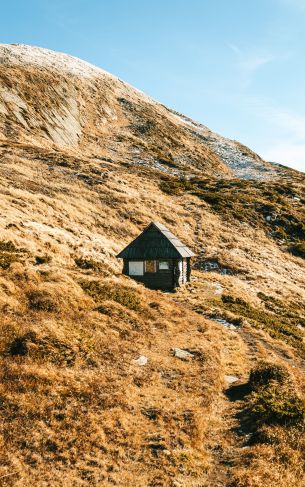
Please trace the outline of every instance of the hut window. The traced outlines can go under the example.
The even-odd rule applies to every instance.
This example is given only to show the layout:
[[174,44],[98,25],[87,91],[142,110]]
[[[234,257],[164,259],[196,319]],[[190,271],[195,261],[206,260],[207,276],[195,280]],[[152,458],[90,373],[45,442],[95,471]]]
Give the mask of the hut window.
[[142,276],[144,273],[144,262],[142,261],[130,261],[129,264],[129,275]]
[[154,260],[149,260],[145,261],[145,272],[150,273],[155,273],[156,271],[156,261]]
[[159,261],[159,270],[169,270],[169,262],[167,261]]

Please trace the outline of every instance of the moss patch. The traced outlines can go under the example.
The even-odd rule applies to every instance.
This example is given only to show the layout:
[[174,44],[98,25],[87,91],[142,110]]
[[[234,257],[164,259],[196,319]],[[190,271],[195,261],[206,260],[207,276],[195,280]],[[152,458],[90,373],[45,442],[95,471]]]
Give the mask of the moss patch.
[[294,426],[304,423],[305,417],[305,403],[304,399],[300,398],[294,389],[293,381],[287,369],[281,365],[269,363],[260,363],[258,367],[251,371],[249,382],[249,386],[253,391],[250,398],[249,414],[252,420],[259,426],[264,424]]
[[304,257],[302,244],[305,240],[305,218],[304,199],[305,187],[303,182],[271,182],[247,180],[227,180],[209,178],[205,179],[193,178],[189,180],[185,180],[167,176],[162,176],[160,183],[161,190],[167,194],[176,195],[188,192],[197,196],[211,206],[212,210],[219,214],[227,221],[240,221],[248,223],[252,227],[263,229],[267,235],[277,241],[281,240],[287,243],[295,254]]
[[[305,348],[302,331],[298,327],[298,325],[304,323],[304,319],[299,312],[295,309],[286,305],[286,311],[281,312],[283,308],[284,304],[277,300],[267,299],[270,311],[268,311],[254,307],[242,299],[237,297],[236,298],[230,295],[223,295],[221,300],[222,302],[222,306],[227,310],[249,321],[252,326],[262,329],[268,332],[270,336],[284,340],[295,348],[301,356],[305,357]],[[280,304],[282,307],[278,308]]]
[[98,303],[101,303],[106,300],[113,300],[131,310],[139,311],[143,308],[140,297],[139,293],[135,290],[126,286],[116,283],[105,283],[98,281],[93,280],[89,281],[81,281],[80,284],[83,290]]

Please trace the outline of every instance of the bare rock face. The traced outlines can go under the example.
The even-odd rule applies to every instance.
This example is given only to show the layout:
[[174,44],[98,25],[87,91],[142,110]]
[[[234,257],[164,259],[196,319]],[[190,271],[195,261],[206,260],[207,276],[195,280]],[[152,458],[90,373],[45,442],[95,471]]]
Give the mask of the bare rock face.
[[164,106],[107,72],[86,62],[69,55],[31,46],[1,44],[0,49],[0,139],[13,139],[17,142],[53,149],[65,149],[82,155],[111,158],[114,162],[122,162],[140,166],[146,166],[171,175],[188,176],[204,174],[222,177],[238,177],[248,179],[268,179],[277,171],[276,167],[263,161],[260,157],[237,142],[226,139],[212,132],[206,127]]

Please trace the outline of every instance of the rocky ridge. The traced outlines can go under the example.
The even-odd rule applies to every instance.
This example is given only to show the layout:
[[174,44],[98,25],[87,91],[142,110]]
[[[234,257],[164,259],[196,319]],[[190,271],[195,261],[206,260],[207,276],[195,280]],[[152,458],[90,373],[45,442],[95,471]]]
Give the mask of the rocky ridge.
[[160,104],[116,77],[99,68],[72,56],[32,46],[1,44],[0,49],[0,137],[4,140],[12,138],[41,146],[72,150],[93,157],[105,157],[117,162],[146,166],[168,174],[188,177],[198,175],[203,169],[207,174],[223,177],[236,177],[250,179],[269,179],[280,173],[278,167],[262,160],[259,156],[237,142],[217,135],[204,126]]

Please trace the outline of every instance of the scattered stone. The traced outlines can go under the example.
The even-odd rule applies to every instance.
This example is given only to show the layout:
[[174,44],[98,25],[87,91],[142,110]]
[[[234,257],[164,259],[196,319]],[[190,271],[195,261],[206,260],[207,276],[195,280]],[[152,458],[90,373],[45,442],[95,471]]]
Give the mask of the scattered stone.
[[215,285],[214,283],[215,293],[216,294],[222,294],[222,293],[224,289],[222,285],[218,283],[216,283]]
[[174,356],[183,360],[187,360],[193,358],[194,356],[195,355],[191,353],[186,350],[184,350],[179,348],[175,348],[173,349],[174,353]]
[[143,366],[147,364],[148,360],[149,359],[145,356],[141,355],[139,358],[134,360],[134,363],[140,366]]
[[231,384],[236,382],[240,379],[238,377],[231,375],[226,375],[225,374],[224,379],[228,384]]

